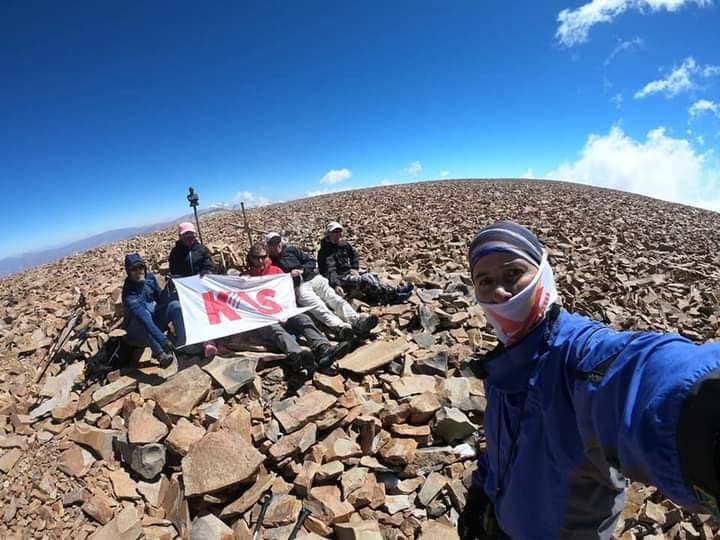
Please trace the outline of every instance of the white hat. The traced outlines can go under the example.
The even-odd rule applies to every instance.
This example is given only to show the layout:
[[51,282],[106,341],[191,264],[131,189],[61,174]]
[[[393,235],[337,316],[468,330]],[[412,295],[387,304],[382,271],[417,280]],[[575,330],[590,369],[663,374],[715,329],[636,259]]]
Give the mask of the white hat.
[[281,239],[282,241],[282,238],[280,234],[276,232],[270,232],[266,234],[265,239],[266,243],[269,243],[276,239]]
[[333,222],[328,223],[326,227],[326,234],[328,234],[335,231],[339,229],[342,230],[343,228],[341,224],[333,221]]

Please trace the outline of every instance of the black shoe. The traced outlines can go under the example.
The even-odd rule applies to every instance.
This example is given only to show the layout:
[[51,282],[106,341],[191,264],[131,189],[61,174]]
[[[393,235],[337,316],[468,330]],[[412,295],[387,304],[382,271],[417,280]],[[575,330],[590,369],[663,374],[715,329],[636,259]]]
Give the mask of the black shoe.
[[337,360],[341,358],[347,354],[352,350],[352,342],[348,341],[344,341],[336,344],[332,349],[332,359]]
[[374,327],[378,324],[379,320],[376,315],[362,315],[352,324],[353,330],[357,336],[363,337],[367,336]]
[[303,356],[302,352],[292,352],[287,354],[287,361],[288,367],[291,372],[296,373],[300,372],[303,366]]
[[332,365],[334,361],[334,348],[328,343],[322,343],[315,351],[315,358],[319,369],[324,369]]
[[157,357],[158,362],[161,368],[165,369],[171,365],[174,361],[174,357],[172,353],[161,352]]
[[339,337],[341,341],[351,341],[355,336],[355,332],[353,327],[341,327],[337,333],[337,337]]
[[316,356],[312,351],[304,350],[300,353],[302,357],[302,367],[306,370],[308,378],[312,378],[315,372],[318,368],[318,361],[316,360]]

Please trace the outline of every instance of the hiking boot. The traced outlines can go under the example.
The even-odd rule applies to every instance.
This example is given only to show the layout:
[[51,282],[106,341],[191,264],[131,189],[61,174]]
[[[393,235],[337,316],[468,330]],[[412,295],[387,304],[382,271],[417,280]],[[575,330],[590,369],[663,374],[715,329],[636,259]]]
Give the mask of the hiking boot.
[[352,350],[352,342],[348,341],[343,341],[336,344],[332,349],[332,356],[333,360],[337,360],[341,358],[347,354]]
[[363,314],[358,317],[352,324],[352,328],[356,335],[362,337],[367,336],[374,327],[378,324],[379,320],[376,315],[369,314]]
[[340,327],[336,333],[341,341],[351,341],[355,336],[355,332],[353,326],[344,326]]
[[407,285],[395,288],[394,296],[391,303],[398,304],[406,302],[410,297],[415,286],[411,284],[407,284]]
[[303,364],[303,356],[301,351],[296,352],[292,352],[287,354],[287,365],[289,370],[294,373],[298,373],[302,370]]

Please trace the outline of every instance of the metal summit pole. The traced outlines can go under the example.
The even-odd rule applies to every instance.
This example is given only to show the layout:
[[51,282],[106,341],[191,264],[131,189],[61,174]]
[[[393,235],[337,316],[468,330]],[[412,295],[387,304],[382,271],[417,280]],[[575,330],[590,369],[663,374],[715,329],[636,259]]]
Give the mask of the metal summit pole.
[[189,193],[187,197],[189,204],[193,209],[200,243],[204,243],[202,238],[197,211],[197,209],[199,202],[199,196],[195,191],[193,187],[189,187]]

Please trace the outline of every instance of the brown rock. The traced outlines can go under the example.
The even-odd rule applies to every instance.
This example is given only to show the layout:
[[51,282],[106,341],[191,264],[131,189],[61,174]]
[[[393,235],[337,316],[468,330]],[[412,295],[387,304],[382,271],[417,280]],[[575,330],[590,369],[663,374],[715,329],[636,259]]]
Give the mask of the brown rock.
[[77,445],[73,445],[62,453],[58,460],[58,468],[69,476],[81,477],[86,474],[96,459],[89,452]]
[[427,521],[421,525],[421,533],[418,540],[435,540],[441,538],[444,540],[459,540],[458,534],[455,528],[450,525],[440,521]]
[[165,413],[177,416],[189,416],[192,410],[202,399],[211,387],[211,378],[194,363],[192,366],[179,372],[171,377],[164,383],[155,387],[149,386],[140,391],[143,398],[155,400]]
[[441,404],[436,395],[432,392],[426,392],[414,397],[413,397],[409,404],[410,410],[410,422],[413,424],[423,424],[428,422],[434,415],[436,411],[440,409]]
[[391,438],[380,448],[379,452],[383,460],[387,463],[394,465],[404,466],[410,463],[414,460],[417,447],[417,442],[413,439],[407,439]]
[[444,407],[437,411],[435,418],[434,432],[440,436],[444,440],[450,443],[461,440],[475,432],[477,428],[467,417],[463,412],[456,408]]
[[137,443],[142,444],[160,442],[168,433],[168,429],[166,425],[155,417],[152,412],[144,408],[138,407],[133,410],[128,420],[128,440],[132,443]]
[[244,513],[252,507],[272,485],[276,478],[275,473],[272,473],[259,476],[253,485],[243,492],[241,496],[230,504],[225,507],[219,515],[223,518],[231,518]]
[[328,463],[323,464],[317,472],[316,477],[319,482],[327,482],[335,479],[343,473],[344,469],[342,462],[338,461],[333,461]]
[[124,376],[100,388],[93,393],[92,398],[97,407],[100,408],[128,394],[137,388],[137,380]]
[[273,414],[286,432],[291,432],[298,429],[308,422],[328,409],[337,401],[334,396],[318,390],[312,390],[294,401],[291,399],[276,403],[273,407]]
[[321,466],[317,463],[312,461],[306,461],[303,465],[303,467],[295,478],[294,483],[295,488],[298,494],[303,497],[307,496],[307,494],[312,486],[315,477]]
[[326,461],[343,460],[362,455],[362,451],[359,445],[349,438],[339,438],[326,445],[327,451],[325,457]]
[[115,471],[110,471],[107,475],[111,482],[116,499],[129,499],[134,500],[140,498],[136,488],[136,484],[124,470],[119,469]]
[[77,423],[74,427],[70,434],[70,439],[89,448],[94,451],[97,456],[108,461],[112,460],[114,456],[113,445],[113,440],[118,438],[122,435],[119,431],[102,429],[96,428],[83,423]]
[[95,492],[82,506],[82,510],[88,515],[103,525],[108,524],[113,517],[113,511],[111,506],[112,500],[101,494]]
[[436,382],[435,377],[428,375],[413,375],[409,376],[403,377],[392,382],[390,386],[392,391],[395,396],[401,398],[416,394],[421,394],[425,392],[433,392],[435,388]]
[[354,510],[353,506],[349,503],[340,499],[340,490],[335,486],[320,486],[310,489],[310,497],[307,503],[308,508],[313,512],[313,516],[317,518],[329,526],[347,521]]
[[269,453],[277,462],[287,457],[298,453],[303,453],[311,446],[315,443],[316,439],[317,429],[315,423],[310,423],[300,430],[280,438],[277,442],[269,448]]
[[334,526],[334,530],[337,540],[383,540],[377,521],[364,520],[345,523],[339,523]]
[[217,356],[208,364],[201,368],[211,375],[225,390],[230,395],[237,393],[241,388],[253,381],[256,375],[255,370],[257,363],[257,359],[245,357],[235,357],[229,358]]
[[418,501],[424,506],[428,506],[441,490],[444,488],[448,481],[447,477],[437,472],[431,472],[423,484],[418,496]]
[[207,514],[201,517],[196,517],[193,521],[190,528],[189,540],[234,540],[234,535],[233,530],[212,514]]
[[205,429],[195,425],[185,418],[180,418],[167,437],[165,441],[166,446],[173,451],[181,456],[185,456],[189,450],[192,444],[200,440],[206,434]]
[[15,448],[3,453],[0,457],[0,471],[7,474],[11,471],[18,461],[22,456],[22,451],[16,448]]
[[265,458],[252,446],[243,439],[225,431],[220,431],[213,433],[209,433],[191,447],[189,453],[182,459],[182,469],[186,496],[208,493],[250,480],[253,476]]
[[363,346],[342,358],[338,363],[338,368],[342,370],[350,371],[354,373],[363,374],[368,373],[387,364],[404,353],[410,345],[405,338],[399,338],[391,342],[379,341]]
[[135,540],[142,535],[142,529],[139,518],[134,507],[128,507],[120,511],[115,518],[110,521],[90,536],[88,540]]
[[237,404],[220,422],[219,429],[224,429],[236,433],[246,440],[247,442],[252,443],[251,434],[252,425],[251,424],[251,416],[245,407]]
[[169,483],[167,479],[164,475],[161,475],[159,479],[154,482],[141,481],[137,482],[137,490],[150,505],[154,507],[160,507],[161,503],[165,497],[167,491],[169,487]]
[[339,376],[330,376],[317,372],[313,378],[313,384],[319,389],[338,396],[342,395],[345,391],[345,386],[343,377]]
[[268,508],[263,523],[264,527],[274,527],[291,524],[295,522],[302,508],[302,501],[291,495],[286,494],[273,497]]

